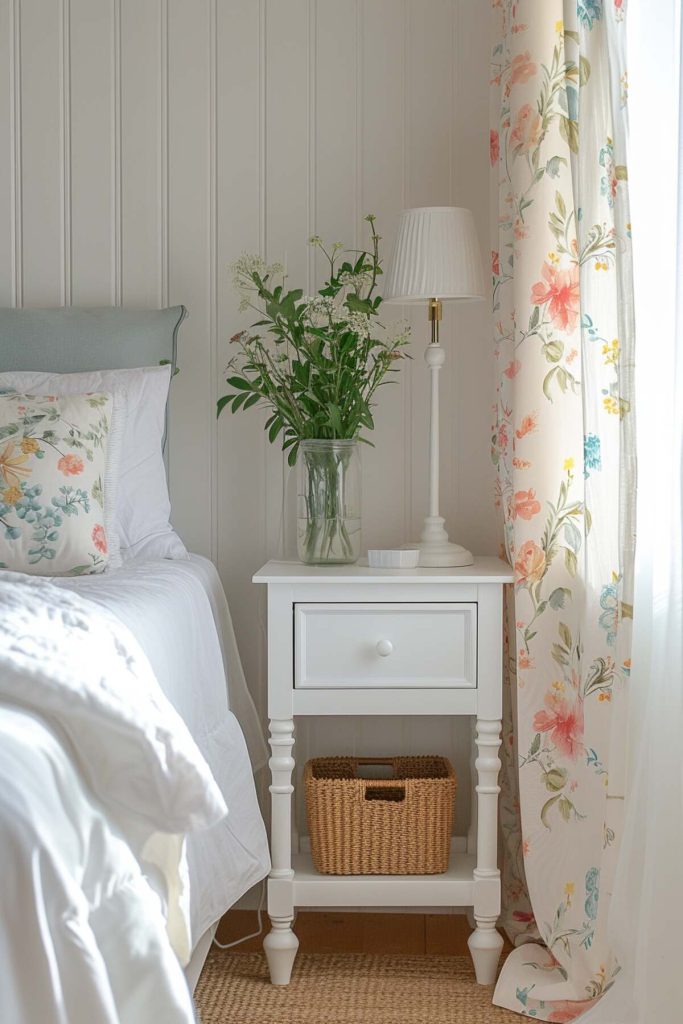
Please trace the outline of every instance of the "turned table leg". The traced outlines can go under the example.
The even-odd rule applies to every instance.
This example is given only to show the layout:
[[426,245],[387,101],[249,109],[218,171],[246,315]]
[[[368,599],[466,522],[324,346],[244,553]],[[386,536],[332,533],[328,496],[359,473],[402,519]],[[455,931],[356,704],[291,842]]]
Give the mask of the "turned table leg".
[[477,775],[476,787],[478,810],[477,833],[477,865],[474,871],[474,917],[476,926],[468,941],[478,984],[489,985],[495,981],[503,940],[496,928],[497,921],[500,911],[500,873],[497,866],[497,843],[498,797],[499,792],[498,777],[501,765],[498,755],[501,739],[501,721],[478,719],[476,740],[478,755],[475,764]]
[[270,721],[270,743],[272,754],[269,763],[271,774],[271,852],[272,868],[269,876],[268,909],[272,927],[263,944],[272,984],[286,986],[289,982],[299,943],[292,929],[293,915],[291,883],[294,875],[291,864],[291,821],[293,788],[292,775],[295,764],[292,756],[294,723],[291,719]]

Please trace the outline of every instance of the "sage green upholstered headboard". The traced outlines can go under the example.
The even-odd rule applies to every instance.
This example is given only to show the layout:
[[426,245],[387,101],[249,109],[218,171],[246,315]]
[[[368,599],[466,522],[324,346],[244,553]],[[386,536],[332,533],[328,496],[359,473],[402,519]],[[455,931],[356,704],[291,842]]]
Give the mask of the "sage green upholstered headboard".
[[178,329],[187,312],[183,305],[160,310],[135,310],[116,307],[83,309],[71,307],[56,309],[0,309],[0,371],[19,370],[67,373],[103,369],[119,369],[158,365],[162,361],[170,361],[175,369]]

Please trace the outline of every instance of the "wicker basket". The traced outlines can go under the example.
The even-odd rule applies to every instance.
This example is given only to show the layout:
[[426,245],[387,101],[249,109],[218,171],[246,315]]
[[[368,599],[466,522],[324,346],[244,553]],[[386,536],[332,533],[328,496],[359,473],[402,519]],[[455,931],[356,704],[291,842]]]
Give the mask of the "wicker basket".
[[[446,871],[449,859],[456,783],[453,767],[447,759],[439,756],[374,758],[329,757],[312,759],[305,765],[304,780],[313,863],[320,873],[339,875],[408,874],[437,874]],[[385,765],[391,768],[390,778],[372,779],[359,777],[359,765]]]

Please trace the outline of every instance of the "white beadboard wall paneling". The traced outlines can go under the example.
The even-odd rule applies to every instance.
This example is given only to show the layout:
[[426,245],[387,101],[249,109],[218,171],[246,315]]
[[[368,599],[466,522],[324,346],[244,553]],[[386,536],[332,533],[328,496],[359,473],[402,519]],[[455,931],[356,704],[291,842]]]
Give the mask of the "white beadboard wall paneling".
[[42,0],[22,0],[16,6],[20,28],[19,51],[20,68],[21,148],[21,233],[22,295],[20,304],[36,306],[58,306],[64,303],[64,233],[63,229],[64,187],[62,142],[63,125],[62,74],[62,32],[63,20],[62,1],[47,3]]
[[[238,311],[239,301],[232,287],[229,265],[241,252],[261,252],[266,219],[265,198],[265,127],[264,120],[265,46],[265,0],[220,0],[217,10],[217,46],[218,60],[216,89],[218,182],[217,207],[217,379],[214,397],[225,393],[226,366],[233,353],[228,339],[254,318]],[[266,514],[263,420],[258,414],[239,416],[225,410],[217,423],[218,439],[217,508],[217,562],[228,596],[245,672],[265,720],[265,589],[251,584],[251,576],[266,558],[265,526]]]
[[63,70],[65,121],[63,148],[65,171],[65,287],[68,302],[78,305],[108,305],[112,299],[113,254],[111,240],[113,177],[112,110],[110,101],[114,82],[112,56],[114,45],[114,31],[111,0],[64,0],[64,11],[69,17],[63,33],[68,39],[68,59]]
[[[227,267],[243,250],[286,262],[291,286],[314,291],[326,270],[319,254],[306,245],[311,234],[356,245],[367,243],[366,213],[375,212],[388,259],[399,212],[404,206],[454,204],[474,209],[484,258],[488,261],[488,5],[467,0],[90,0],[0,0],[0,192],[0,302],[13,305],[111,304],[151,307],[182,301],[191,313],[180,335],[180,372],[172,388],[171,491],[176,525],[190,548],[215,557],[228,594],[247,678],[264,719],[266,704],[265,589],[252,586],[251,575],[267,558],[295,555],[295,476],[263,433],[264,413],[215,417],[215,399],[224,392],[225,368],[232,353],[228,338],[254,318],[239,311]],[[442,382],[442,507],[454,538],[481,554],[497,552],[498,534],[489,446],[492,365],[487,303],[446,307],[442,335],[448,354]],[[419,536],[427,495],[428,379],[422,358],[429,330],[424,309],[387,306],[383,315],[389,322],[407,312],[413,323],[412,359],[379,395],[373,448],[363,449],[363,525],[365,546],[394,546]],[[468,813],[469,735],[466,722],[388,718],[365,729],[361,720],[348,718],[341,727],[317,718],[300,724],[295,750],[299,765],[315,752],[451,752],[459,775],[458,830],[463,832]]]
[[179,356],[180,372],[174,381],[171,394],[170,447],[174,454],[170,472],[171,495],[174,523],[190,548],[208,556],[211,552],[212,490],[211,436],[215,426],[215,386],[212,380],[210,289],[212,257],[210,219],[211,214],[210,165],[212,127],[210,123],[210,77],[211,23],[209,2],[187,4],[184,0],[168,0],[168,134],[169,172],[168,179],[169,303],[184,303],[192,313],[183,328]]
[[0,66],[7,70],[0,78],[0,163],[0,306],[14,305],[16,292],[14,223],[15,215],[15,169],[16,135],[14,129],[14,79],[15,69],[13,21],[15,17],[14,0],[0,0]]
[[[167,209],[162,207],[166,194],[162,184],[168,169],[167,133],[163,124],[167,94],[167,82],[161,61],[167,53],[164,16],[167,9],[167,0],[109,0],[112,5],[120,2],[120,76],[116,74],[115,20],[118,8],[112,6],[111,181],[110,228],[112,243],[112,263],[110,279],[111,302],[117,302],[117,292],[124,304],[135,307],[160,307],[168,304],[168,288],[161,285],[162,268],[167,266],[161,252],[167,253]],[[118,197],[115,183],[117,145],[120,156],[120,186]],[[114,127],[116,115],[120,110],[120,135],[118,139]],[[116,258],[116,237],[120,240],[120,268]],[[120,96],[116,97],[116,88],[120,88]]]
[[[315,185],[310,149],[313,120],[310,115],[312,67],[315,25],[312,0],[265,0],[265,111],[266,145],[265,160],[266,222],[264,255],[269,262],[281,261],[285,264],[291,287],[302,287],[309,295],[315,283],[310,279],[311,265],[307,243],[311,212],[309,189]],[[288,551],[290,555],[295,542],[294,474],[288,474],[286,461],[277,446],[265,447],[267,549],[282,556]],[[284,509],[282,497],[286,479],[289,483],[290,502]]]

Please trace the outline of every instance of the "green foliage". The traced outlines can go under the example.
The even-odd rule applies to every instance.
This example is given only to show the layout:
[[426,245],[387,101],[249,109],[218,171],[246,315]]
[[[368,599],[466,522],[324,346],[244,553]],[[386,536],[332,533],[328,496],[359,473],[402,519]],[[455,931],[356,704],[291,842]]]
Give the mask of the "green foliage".
[[374,428],[373,399],[376,391],[397,369],[410,333],[406,325],[400,325],[392,334],[379,321],[380,296],[376,294],[377,280],[382,273],[379,246],[373,215],[368,215],[372,245],[370,250],[347,251],[337,242],[328,251],[316,235],[309,242],[320,250],[329,263],[329,275],[316,296],[304,297],[302,289],[285,290],[285,278],[280,265],[267,266],[261,258],[245,255],[233,264],[234,283],[242,297],[241,309],[254,308],[260,317],[250,329],[235,334],[231,340],[239,352],[229,363],[228,392],[217,402],[217,414],[227,407],[234,413],[259,405],[271,410],[265,425],[271,444],[279,438],[291,464],[295,463],[299,444],[304,439],[353,439]]

